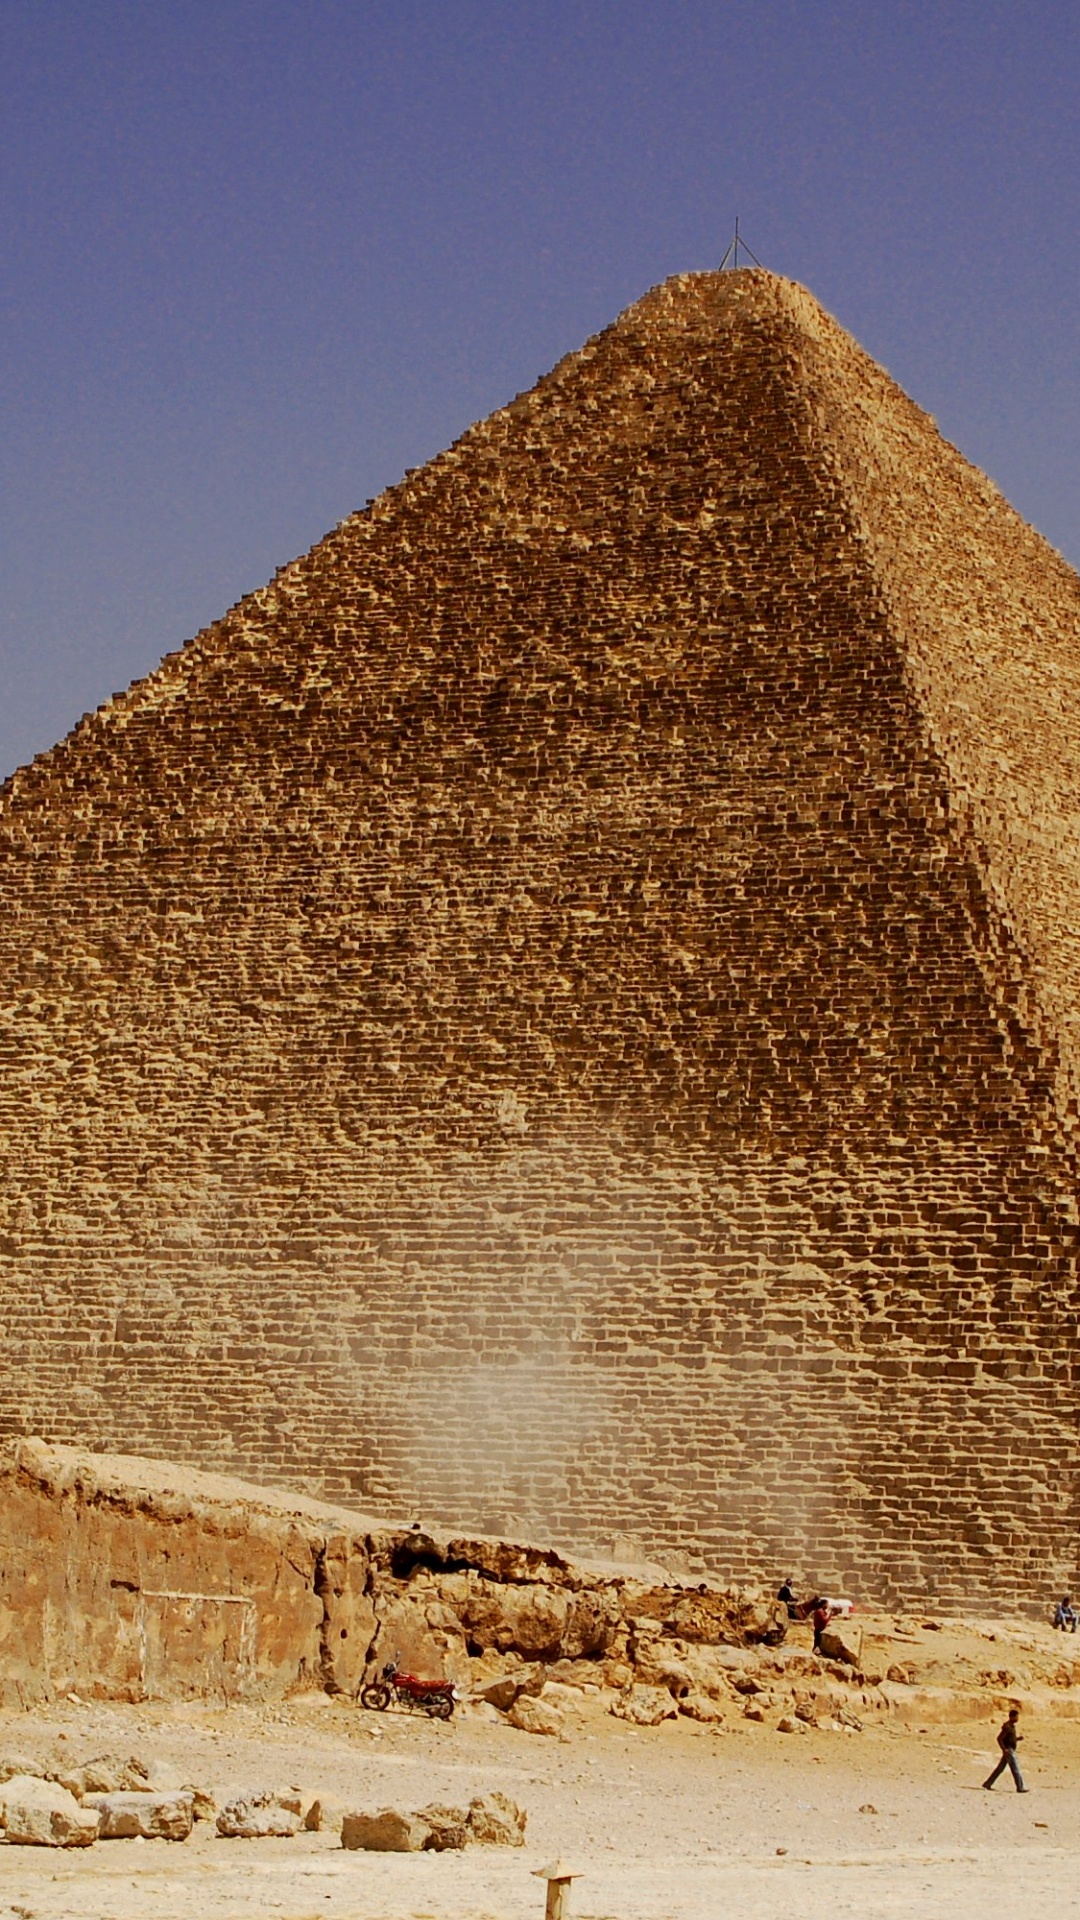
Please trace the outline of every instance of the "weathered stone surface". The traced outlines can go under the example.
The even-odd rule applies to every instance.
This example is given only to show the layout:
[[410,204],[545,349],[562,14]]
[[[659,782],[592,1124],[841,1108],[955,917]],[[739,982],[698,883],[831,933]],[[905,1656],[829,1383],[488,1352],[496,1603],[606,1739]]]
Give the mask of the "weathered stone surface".
[[503,1676],[488,1683],[475,1691],[474,1697],[487,1702],[502,1712],[507,1712],[523,1691],[523,1682],[512,1676]]
[[820,1636],[820,1651],[826,1659],[837,1661],[856,1669],[860,1662],[860,1638],[857,1630],[853,1630],[850,1623],[834,1623],[823,1630]]
[[216,1818],[216,1831],[223,1837],[256,1838],[261,1837],[291,1837],[300,1829],[302,1816],[300,1799],[298,1795],[262,1789],[248,1791],[234,1796],[221,1809]]
[[181,1791],[160,1792],[145,1791],[88,1792],[82,1804],[99,1813],[99,1837],[103,1839],[143,1837],[183,1841],[191,1834],[194,1816],[193,1794]]
[[724,1720],[723,1708],[716,1699],[700,1691],[693,1690],[678,1697],[678,1712],[683,1715],[703,1723],[718,1724]]
[[99,1755],[81,1764],[77,1771],[81,1794],[128,1792],[142,1792],[149,1785],[150,1767],[141,1757],[133,1755],[125,1758],[109,1755]]
[[546,1736],[560,1736],[564,1729],[563,1716],[557,1707],[539,1698],[521,1694],[514,1702],[507,1715],[509,1723],[524,1732]]
[[478,1843],[505,1846],[524,1846],[527,1821],[527,1811],[500,1791],[494,1790],[473,1798],[468,1809],[467,1821],[470,1834]]
[[520,1696],[538,1694],[545,1684],[547,1673],[552,1670],[542,1665],[518,1667],[478,1686],[473,1686],[474,1697],[485,1700],[496,1707],[501,1712],[506,1712]]
[[[0,1689],[23,1701],[82,1686],[98,1696],[222,1694],[260,1700],[314,1685],[341,1691],[341,1675],[377,1669],[389,1651],[415,1671],[457,1679],[464,1694],[513,1704],[552,1682],[622,1688],[636,1679],[679,1691],[723,1689],[725,1673],[754,1658],[751,1648],[713,1644],[725,1630],[741,1643],[762,1626],[760,1601],[740,1592],[639,1585],[575,1563],[552,1550],[384,1526],[312,1500],[149,1461],[119,1460],[23,1440],[0,1447],[0,1546],[6,1528],[11,1549],[0,1553],[0,1618],[9,1624],[0,1645]],[[64,1767],[61,1782],[73,1792],[192,1788],[151,1756],[104,1753]],[[563,1650],[558,1658],[529,1659],[519,1642]],[[46,1598],[54,1625],[41,1632]]]
[[98,1812],[80,1805],[73,1795],[57,1783],[26,1775],[12,1777],[0,1787],[0,1820],[5,1828],[8,1843],[68,1847],[90,1845],[98,1838]]
[[[0,1425],[242,1469],[386,1510],[454,1515],[457,1532],[552,1533],[598,1546],[629,1536],[740,1580],[812,1555],[823,1582],[857,1575],[863,1593],[1024,1598],[1072,1576],[1076,1493],[1060,1442],[1075,1426],[1080,869],[1076,824],[1080,583],[802,289],[764,273],[682,275],[653,291],[537,385],[360,513],[9,781],[0,800],[0,1305]],[[216,1555],[190,1526],[182,1550],[202,1617],[169,1608],[162,1567],[124,1568],[99,1501],[95,1549],[124,1631],[89,1648],[61,1622],[61,1653],[7,1649],[11,1670],[57,1664],[152,1690],[194,1637],[235,1694],[246,1663],[242,1608],[222,1601]],[[292,1646],[353,1682],[362,1670],[344,1614],[361,1609],[356,1567],[297,1526],[300,1571],[249,1688],[272,1684]],[[545,1600],[522,1617],[537,1647],[578,1629]],[[45,1598],[8,1562],[17,1617]],[[320,1606],[306,1562],[326,1551]]]
[[311,1831],[326,1831],[340,1833],[343,1819],[348,1809],[345,1803],[336,1794],[323,1792],[313,1799],[305,1814],[304,1823],[305,1829]]
[[468,1811],[460,1807],[431,1804],[416,1810],[415,1818],[423,1822],[430,1829],[424,1843],[424,1849],[430,1851],[462,1850],[470,1840],[469,1818]]
[[678,1716],[679,1707],[667,1688],[648,1685],[636,1684],[617,1697],[609,1710],[614,1716],[641,1726],[651,1726],[659,1724],[662,1720]]
[[580,1657],[603,1651],[612,1643],[620,1613],[615,1593],[570,1591],[563,1587],[538,1583],[497,1585],[473,1574],[457,1583],[455,1613],[471,1643],[480,1648],[514,1649],[528,1658]]
[[[0,1600],[3,1617],[19,1625],[0,1641],[0,1697],[24,1702],[79,1690],[87,1697],[195,1696],[204,1694],[257,1700],[323,1681],[327,1610],[315,1587],[319,1556],[334,1524],[334,1509],[160,1462],[110,1458],[22,1439],[0,1447]],[[143,1759],[107,1754],[90,1763],[91,1790],[135,1789],[147,1782]],[[365,1639],[362,1611],[353,1621],[359,1638]],[[357,1528],[357,1549],[363,1551],[363,1522]]]
[[400,1852],[418,1852],[424,1849],[432,1831],[421,1817],[390,1808],[383,1808],[376,1812],[353,1811],[346,1814],[341,1826],[341,1843],[344,1848],[358,1850]]
[[779,1628],[787,1630],[786,1608],[754,1590],[727,1591],[701,1586],[690,1589],[673,1581],[664,1586],[642,1587],[629,1582],[621,1595],[620,1614],[634,1625],[640,1635],[649,1622],[655,1622],[681,1641],[708,1646],[724,1645],[756,1645]]

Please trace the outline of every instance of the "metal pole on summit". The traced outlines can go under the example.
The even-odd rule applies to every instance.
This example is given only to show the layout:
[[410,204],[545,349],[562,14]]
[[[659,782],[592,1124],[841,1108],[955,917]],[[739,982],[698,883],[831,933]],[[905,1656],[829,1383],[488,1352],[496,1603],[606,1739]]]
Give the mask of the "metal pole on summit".
[[761,263],[754,254],[740,234],[738,215],[735,220],[734,238],[727,249],[721,261],[719,271],[728,270],[728,261],[732,262],[730,270],[737,271],[739,266],[739,255],[740,245],[744,254],[748,256],[755,266],[761,268]]

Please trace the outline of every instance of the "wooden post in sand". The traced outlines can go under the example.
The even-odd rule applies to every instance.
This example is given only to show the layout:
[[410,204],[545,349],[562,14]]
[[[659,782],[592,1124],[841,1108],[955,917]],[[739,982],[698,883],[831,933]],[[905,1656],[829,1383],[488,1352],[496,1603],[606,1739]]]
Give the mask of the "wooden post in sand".
[[533,1872],[533,1877],[538,1877],[547,1881],[545,1920],[570,1920],[569,1891],[571,1880],[580,1876],[579,1871],[571,1868],[560,1858],[548,1866]]

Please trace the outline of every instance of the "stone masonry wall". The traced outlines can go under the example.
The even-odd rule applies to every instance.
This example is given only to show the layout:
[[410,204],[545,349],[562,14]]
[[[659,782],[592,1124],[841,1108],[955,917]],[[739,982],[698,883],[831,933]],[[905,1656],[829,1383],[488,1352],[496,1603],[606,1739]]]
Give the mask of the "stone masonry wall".
[[[941,720],[953,643],[909,582],[920,556],[913,509],[870,481],[862,414],[902,440],[915,411],[801,293],[757,273],[671,281],[438,460],[385,495],[9,783],[0,812],[0,1292],[6,1324],[0,1414],[4,1430],[182,1459],[339,1498],[595,1548],[630,1535],[692,1567],[755,1580],[792,1562],[865,1595],[1022,1598],[1075,1572],[1076,1177],[1056,1038],[1064,1000],[1040,942],[1032,832],[982,831],[984,813],[1011,806]],[[910,478],[976,581],[1008,573],[1016,527],[951,451]],[[994,601],[1000,651],[1073,662],[1077,582],[1026,533],[1028,630],[1007,596]],[[1041,714],[1061,768],[1078,765],[1077,727],[1066,701]],[[1069,838],[1041,791],[1037,840],[1075,880]]]

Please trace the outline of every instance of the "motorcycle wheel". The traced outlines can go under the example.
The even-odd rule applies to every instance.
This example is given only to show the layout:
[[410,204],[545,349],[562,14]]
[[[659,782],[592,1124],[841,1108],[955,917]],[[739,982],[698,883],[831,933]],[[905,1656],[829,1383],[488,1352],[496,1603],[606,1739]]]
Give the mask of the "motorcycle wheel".
[[452,1717],[454,1709],[454,1702],[451,1696],[447,1695],[434,1697],[428,1707],[428,1711],[432,1716],[446,1721]]
[[362,1687],[359,1694],[360,1704],[364,1707],[373,1710],[384,1710],[389,1706],[391,1697],[389,1688],[383,1684],[378,1683]]

